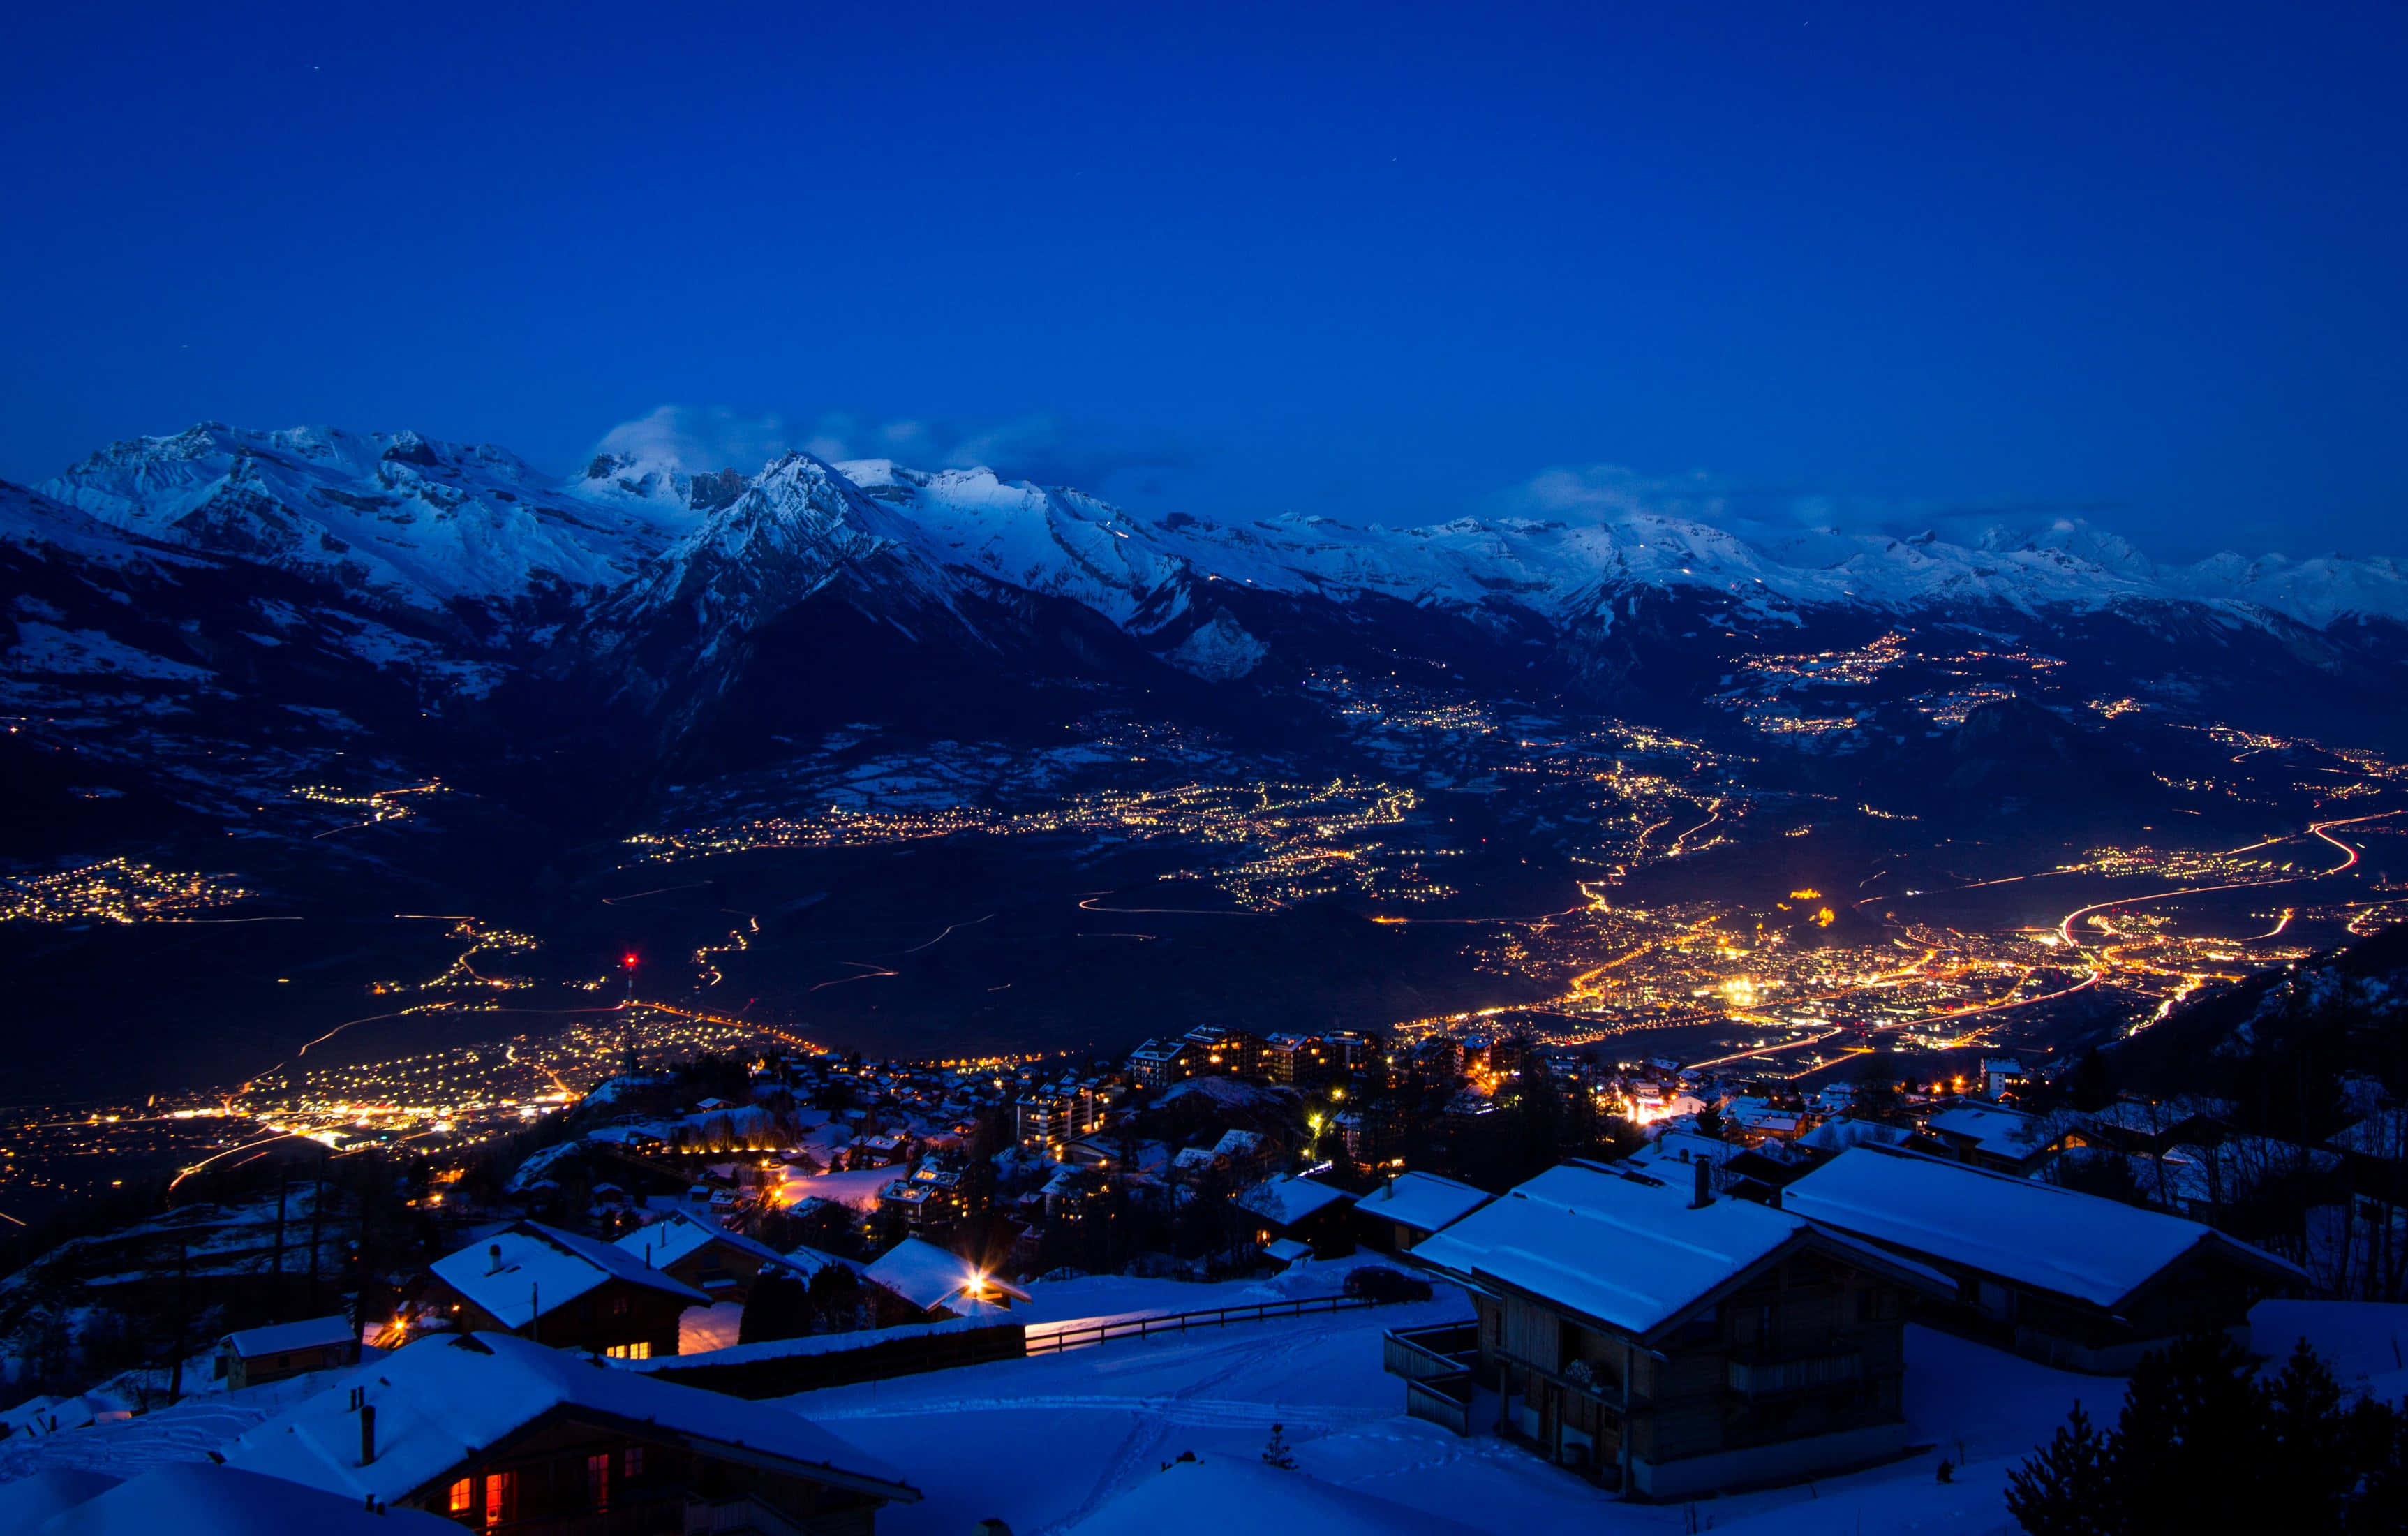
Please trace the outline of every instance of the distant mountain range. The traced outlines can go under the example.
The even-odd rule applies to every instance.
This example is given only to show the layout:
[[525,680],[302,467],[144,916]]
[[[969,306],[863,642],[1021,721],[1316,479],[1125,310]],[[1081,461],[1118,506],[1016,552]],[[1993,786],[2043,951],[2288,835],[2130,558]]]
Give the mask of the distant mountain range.
[[250,431],[214,424],[113,444],[34,490],[0,484],[0,559],[13,597],[0,673],[8,712],[165,729],[214,711],[234,738],[308,725],[389,739],[458,733],[468,743],[608,739],[638,759],[714,740],[723,754],[804,719],[893,711],[939,730],[1028,686],[1152,693],[1159,705],[1260,693],[1322,665],[1427,661],[1452,678],[1632,711],[1690,710],[1739,656],[1857,643],[1895,624],[1942,624],[2058,650],[2109,687],[2152,687],[2192,699],[2342,710],[2396,683],[2408,654],[2408,569],[2392,558],[2217,556],[2187,566],[2155,565],[2120,538],[2074,524],[2040,535],[2000,529],[1969,543],[1819,532],[1753,543],[1694,519],[1626,510],[1392,526],[1293,512],[1228,520],[1131,512],[1074,490],[1006,481],[985,469],[923,472],[881,460],[832,464],[794,452],[751,473],[605,455],[560,483],[500,448],[325,428]]

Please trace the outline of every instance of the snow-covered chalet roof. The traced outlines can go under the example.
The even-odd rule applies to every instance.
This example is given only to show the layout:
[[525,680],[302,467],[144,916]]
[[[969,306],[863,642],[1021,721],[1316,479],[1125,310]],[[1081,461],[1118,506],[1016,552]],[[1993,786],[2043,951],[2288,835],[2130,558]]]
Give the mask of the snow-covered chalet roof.
[[227,1334],[225,1342],[236,1355],[247,1360],[279,1353],[349,1344],[357,1337],[349,1316],[338,1314],[239,1330]]
[[641,1256],[608,1243],[524,1220],[482,1243],[474,1244],[435,1261],[430,1270],[438,1278],[509,1328],[523,1328],[532,1321],[538,1305],[547,1313],[616,1278],[706,1305],[709,1296],[647,1266]]
[[1396,1223],[1424,1232],[1436,1232],[1486,1204],[1493,1197],[1470,1185],[1427,1172],[1408,1171],[1358,1200],[1356,1209],[1380,1220]]
[[1926,1122],[1928,1131],[1971,1140],[1981,1152],[2020,1160],[2042,1149],[2052,1137],[2055,1128],[2050,1122],[2014,1110],[1964,1104],[1933,1115]]
[[[6,1498],[20,1486],[0,1486],[0,1528],[23,1536],[156,1536],[172,1530],[179,1536],[257,1536],[263,1532],[306,1532],[318,1536],[457,1536],[461,1527],[433,1514],[406,1508],[372,1513],[363,1501],[275,1477],[203,1461],[161,1465],[125,1481],[86,1472],[74,1484],[50,1475],[21,1503]],[[22,1522],[48,1502],[48,1514],[37,1524]]]
[[1565,1164],[1548,1170],[1423,1242],[1410,1256],[1416,1262],[1463,1278],[1470,1284],[1501,1283],[1634,1336],[1652,1334],[1794,1245],[1812,1245],[1841,1254],[1852,1264],[1918,1285],[1932,1285],[1932,1277],[1836,1234],[1821,1231],[1800,1216],[1747,1200],[1725,1199],[1696,1208],[1690,1185],[1590,1165]]
[[2031,1180],[1899,1150],[1867,1146],[1851,1149],[1786,1187],[1782,1199],[1785,1212],[1870,1240],[2024,1285],[2114,1309],[2177,1261],[2203,1245],[2222,1248],[2246,1262],[2290,1278],[2305,1278],[2294,1266],[2197,1223]]
[[663,1219],[624,1234],[612,1244],[652,1270],[666,1269],[715,1243],[742,1252],[766,1264],[783,1264],[784,1257],[767,1244],[683,1212],[674,1212]]
[[1335,1203],[1353,1199],[1344,1192],[1300,1177],[1282,1174],[1246,1189],[1236,1198],[1238,1206],[1280,1227],[1291,1227]]
[[969,1292],[982,1282],[985,1288],[1025,1302],[1029,1293],[992,1275],[982,1275],[967,1259],[919,1238],[910,1236],[862,1271],[866,1277],[925,1311],[944,1307],[956,1311],[990,1304],[970,1297]]
[[[431,1336],[346,1375],[336,1385],[252,1428],[225,1451],[228,1465],[338,1494],[355,1505],[369,1495],[391,1503],[429,1486],[469,1459],[554,1413],[715,1454],[781,1463],[793,1474],[907,1501],[920,1497],[896,1471],[788,1410],[669,1383],[504,1334]],[[354,1388],[375,1408],[376,1455],[363,1467],[359,1414],[350,1405]]]

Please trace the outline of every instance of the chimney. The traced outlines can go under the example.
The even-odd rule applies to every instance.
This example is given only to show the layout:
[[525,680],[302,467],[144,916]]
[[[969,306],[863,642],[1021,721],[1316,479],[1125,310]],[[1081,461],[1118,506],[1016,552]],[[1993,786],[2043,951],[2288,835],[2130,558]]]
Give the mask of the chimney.
[[502,1251],[498,1242],[489,1245],[489,1266],[488,1274],[498,1273],[502,1267]]
[[1694,1163],[1695,1180],[1695,1190],[1691,1209],[1701,1209],[1710,1204],[1713,1199],[1710,1184],[1713,1165],[1710,1159],[1700,1158]]
[[364,1402],[359,1409],[361,1445],[360,1465],[365,1467],[373,1463],[375,1457],[375,1406]]

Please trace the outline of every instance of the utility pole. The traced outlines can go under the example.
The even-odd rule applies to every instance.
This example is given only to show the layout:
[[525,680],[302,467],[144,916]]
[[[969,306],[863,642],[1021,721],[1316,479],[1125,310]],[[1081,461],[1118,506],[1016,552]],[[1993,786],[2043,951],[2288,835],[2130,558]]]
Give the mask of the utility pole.
[[291,1180],[289,1167],[280,1177],[272,1263],[273,1275],[268,1299],[272,1321],[281,1321],[283,1258],[285,1242],[287,1203]]
[[326,1158],[322,1154],[314,1176],[308,1263],[308,1308],[310,1316],[318,1316],[320,1299],[319,1260],[325,1186],[324,1177]]
[[186,1336],[188,1328],[186,1279],[188,1274],[189,1242],[179,1237],[178,1275],[175,1292],[175,1324],[168,1398],[168,1405],[172,1407],[179,1400]]

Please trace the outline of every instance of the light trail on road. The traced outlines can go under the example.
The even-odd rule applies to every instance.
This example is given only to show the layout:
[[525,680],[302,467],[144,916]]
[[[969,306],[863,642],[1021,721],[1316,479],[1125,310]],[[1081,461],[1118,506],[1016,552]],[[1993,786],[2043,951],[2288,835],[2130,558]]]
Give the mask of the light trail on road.
[[939,943],[959,928],[977,926],[991,920],[997,914],[992,912],[975,920],[950,925],[937,936],[924,943],[900,953],[906,955],[919,953]]
[[1272,914],[1256,912],[1220,912],[1187,909],[1103,907],[1095,904],[1096,897],[1078,901],[1078,907],[1082,910],[1104,913],[1127,914],[1154,914],[1207,917],[1259,918]]
[[839,962],[839,964],[859,968],[865,974],[823,982],[806,989],[808,993],[829,987],[865,980],[892,978],[900,974],[896,970],[861,962]]
[[2397,810],[2353,818],[2311,824],[2304,832],[2269,840],[2232,852],[2244,852],[2306,836],[2318,838],[2347,855],[2342,863],[2326,869],[2160,892],[2143,896],[2095,903],[2076,910],[2060,921],[2057,930],[2060,942],[2078,949],[2082,946],[2071,931],[2074,921],[2093,913],[2188,896],[2275,885],[2328,877],[2346,870],[2360,861],[2360,850],[2330,836],[2327,828],[2355,825],[2401,814]]

